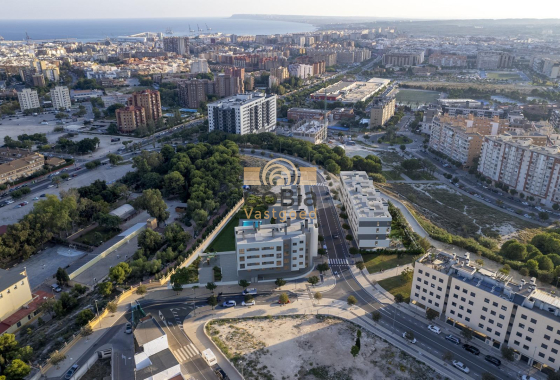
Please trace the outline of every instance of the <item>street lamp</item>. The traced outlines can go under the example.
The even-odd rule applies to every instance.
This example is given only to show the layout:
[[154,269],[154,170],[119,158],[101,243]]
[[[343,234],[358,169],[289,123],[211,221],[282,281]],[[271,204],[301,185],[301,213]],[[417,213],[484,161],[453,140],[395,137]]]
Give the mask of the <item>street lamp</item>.
[[240,367],[241,365],[242,377],[244,377],[244,368],[243,363],[244,365],[243,361],[240,360],[239,363]]

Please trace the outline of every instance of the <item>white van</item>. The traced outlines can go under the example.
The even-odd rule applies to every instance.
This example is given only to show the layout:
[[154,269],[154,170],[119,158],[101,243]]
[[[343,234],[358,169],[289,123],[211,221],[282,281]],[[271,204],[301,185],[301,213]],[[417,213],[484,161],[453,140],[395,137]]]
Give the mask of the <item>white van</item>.
[[206,349],[201,353],[202,357],[206,362],[209,366],[212,366],[218,363],[215,356],[211,349]]

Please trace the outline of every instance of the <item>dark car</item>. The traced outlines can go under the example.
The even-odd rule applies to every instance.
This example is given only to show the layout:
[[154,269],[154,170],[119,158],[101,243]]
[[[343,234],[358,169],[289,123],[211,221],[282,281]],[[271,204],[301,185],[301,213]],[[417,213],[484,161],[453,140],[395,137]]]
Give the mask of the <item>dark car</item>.
[[214,371],[218,378],[222,380],[229,380],[229,378],[225,372],[220,368],[218,368]]
[[498,367],[501,365],[501,361],[497,358],[489,355],[486,355],[485,358],[485,360]]
[[67,372],[65,376],[65,379],[71,379],[79,367],[77,364],[74,364]]
[[333,234],[332,237],[334,239],[338,239],[339,238],[338,234]]
[[445,339],[457,345],[461,344],[461,340],[458,338],[452,335],[449,335],[445,337]]
[[465,344],[461,347],[467,351],[470,352],[475,355],[479,355],[480,354],[480,350],[477,348],[473,346],[468,344]]

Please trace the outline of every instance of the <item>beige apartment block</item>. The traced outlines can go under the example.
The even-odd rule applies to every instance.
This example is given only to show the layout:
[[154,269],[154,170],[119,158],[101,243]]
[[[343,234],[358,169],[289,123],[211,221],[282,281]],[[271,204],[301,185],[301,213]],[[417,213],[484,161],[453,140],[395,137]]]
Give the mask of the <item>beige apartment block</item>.
[[396,98],[392,97],[390,99],[384,99],[380,100],[373,105],[371,111],[370,123],[370,127],[384,126],[395,113]]
[[0,321],[3,321],[7,317],[12,314],[24,305],[32,300],[31,290],[29,285],[26,272],[8,271],[0,269]]
[[15,159],[0,165],[0,184],[14,181],[20,178],[25,178],[42,169],[45,163],[44,156],[38,153],[32,153],[21,158]]

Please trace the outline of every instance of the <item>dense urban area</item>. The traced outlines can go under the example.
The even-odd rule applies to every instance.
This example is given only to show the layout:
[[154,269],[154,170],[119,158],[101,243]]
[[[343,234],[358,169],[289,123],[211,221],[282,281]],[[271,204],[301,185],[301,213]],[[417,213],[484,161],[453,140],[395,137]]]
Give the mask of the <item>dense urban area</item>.
[[[23,31],[20,41],[0,40],[0,380],[45,379],[237,379],[407,379],[560,380],[560,152],[560,20],[386,21],[316,18],[313,32],[247,35],[219,33],[220,25],[188,25],[189,33],[161,30],[89,41],[73,39],[39,40]],[[233,19],[307,22],[304,17],[233,15]]]

